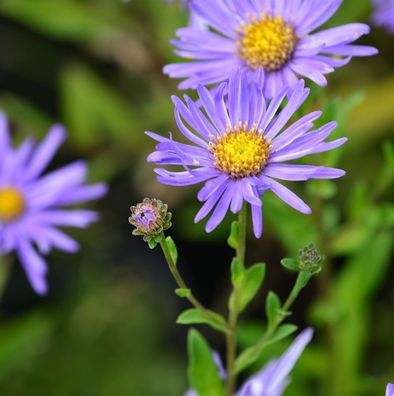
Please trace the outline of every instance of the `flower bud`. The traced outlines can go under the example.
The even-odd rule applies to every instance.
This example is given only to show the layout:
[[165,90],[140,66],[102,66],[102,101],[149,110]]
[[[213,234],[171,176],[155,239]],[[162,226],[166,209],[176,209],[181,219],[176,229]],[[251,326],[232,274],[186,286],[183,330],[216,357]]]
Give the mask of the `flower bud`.
[[311,243],[299,251],[299,270],[308,272],[312,274],[315,274],[321,271],[321,264],[324,259],[324,255],[321,255],[316,247]]
[[149,243],[150,241],[160,242],[163,232],[171,227],[171,220],[172,214],[168,210],[168,205],[157,199],[153,199],[145,198],[142,203],[140,203],[135,206],[131,206],[131,216],[129,217],[129,221],[135,228],[133,231],[133,235],[139,236],[137,235],[143,236],[144,241]]

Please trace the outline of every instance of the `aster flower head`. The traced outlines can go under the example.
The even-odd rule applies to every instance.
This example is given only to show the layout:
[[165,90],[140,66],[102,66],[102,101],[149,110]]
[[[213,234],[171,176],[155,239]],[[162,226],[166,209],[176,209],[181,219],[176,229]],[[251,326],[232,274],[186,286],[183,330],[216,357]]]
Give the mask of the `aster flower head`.
[[394,384],[388,384],[386,390],[386,396],[394,396]]
[[[317,111],[304,116],[294,123],[286,127],[290,119],[306,99],[310,90],[304,88],[304,82],[300,81],[293,90],[284,89],[266,104],[259,85],[249,81],[245,73],[237,72],[213,94],[203,86],[198,87],[199,99],[198,105],[185,95],[185,104],[177,97],[173,97],[176,122],[180,131],[192,144],[181,143],[150,132],[146,133],[157,141],[156,151],[149,155],[148,161],[163,165],[178,165],[184,168],[182,172],[171,171],[160,168],[155,170],[161,183],[174,186],[183,186],[204,183],[203,187],[198,194],[198,199],[204,203],[194,221],[200,221],[212,212],[205,231],[210,232],[219,225],[229,210],[234,213],[238,213],[245,202],[251,205],[255,237],[260,237],[262,233],[262,202],[260,197],[269,189],[286,203],[302,213],[310,214],[311,210],[300,198],[275,179],[290,181],[304,181],[310,179],[333,179],[345,175],[342,170],[320,166],[289,164],[284,162],[331,150],[342,145],[347,140],[343,138],[328,142],[324,141],[336,127],[336,122],[331,122],[313,131],[314,121],[320,117],[321,112]],[[282,110],[278,110],[287,95],[289,100]]]
[[133,235],[138,235],[143,236],[144,241],[148,242],[156,238],[160,238],[163,232],[171,227],[171,222],[172,214],[168,210],[168,206],[161,201],[156,199],[145,198],[142,203],[140,203],[136,206],[131,206],[131,216],[129,217],[129,221],[135,228],[133,231]]
[[348,63],[353,56],[369,56],[377,53],[375,48],[351,44],[361,36],[368,33],[370,29],[366,24],[354,23],[328,29],[315,33],[316,29],[330,19],[340,6],[343,0],[279,0],[275,1],[263,0],[190,0],[190,8],[204,20],[211,29],[204,32],[191,26],[177,30],[178,40],[172,40],[176,54],[192,62],[167,65],[163,71],[171,77],[186,79],[179,85],[180,89],[194,89],[199,85],[215,84],[227,80],[233,71],[243,67],[251,79],[255,79],[257,73],[266,97],[272,98],[285,86],[294,87],[299,78],[307,78],[322,86],[328,84],[325,75]]
[[45,294],[48,288],[46,280],[47,266],[42,254],[48,254],[53,247],[71,253],[76,252],[79,247],[78,243],[58,228],[60,226],[84,228],[99,218],[95,212],[88,210],[66,209],[68,206],[85,202],[102,197],[107,190],[104,184],[85,185],[87,174],[87,165],[80,161],[43,175],[45,169],[66,137],[65,129],[59,125],[53,126],[41,144],[35,146],[33,140],[28,137],[17,149],[12,146],[6,118],[4,114],[0,114],[0,254],[3,255],[14,251],[18,257],[34,290],[39,294]]
[[388,32],[394,34],[394,0],[373,0],[374,6],[375,6],[375,10],[372,18],[375,25],[386,28]]

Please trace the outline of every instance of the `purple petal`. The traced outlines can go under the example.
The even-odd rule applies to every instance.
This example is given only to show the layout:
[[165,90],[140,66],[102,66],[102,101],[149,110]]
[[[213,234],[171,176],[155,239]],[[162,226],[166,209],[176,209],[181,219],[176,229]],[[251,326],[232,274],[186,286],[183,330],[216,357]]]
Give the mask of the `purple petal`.
[[51,129],[42,143],[38,147],[34,155],[31,160],[25,176],[26,179],[32,179],[40,175],[44,170],[50,162],[60,146],[66,138],[66,133],[64,127],[60,125],[54,125]]
[[253,226],[254,234],[256,238],[260,238],[262,236],[263,226],[262,207],[257,205],[251,205],[252,215]]
[[47,293],[48,289],[47,283],[45,278],[47,271],[47,265],[43,258],[39,255],[37,253],[31,244],[27,241],[21,240],[18,244],[17,250],[18,256],[29,280],[32,287],[37,294],[43,295]]
[[205,228],[208,233],[212,232],[223,220],[229,208],[233,194],[233,184],[229,184],[222,196],[219,200],[216,207],[207,223]]
[[[269,179],[270,186],[269,188],[282,200],[287,204],[302,213],[307,214],[311,214],[312,212],[311,208],[295,194],[287,188],[281,184],[277,182],[272,179]],[[267,177],[262,176],[263,181]]]

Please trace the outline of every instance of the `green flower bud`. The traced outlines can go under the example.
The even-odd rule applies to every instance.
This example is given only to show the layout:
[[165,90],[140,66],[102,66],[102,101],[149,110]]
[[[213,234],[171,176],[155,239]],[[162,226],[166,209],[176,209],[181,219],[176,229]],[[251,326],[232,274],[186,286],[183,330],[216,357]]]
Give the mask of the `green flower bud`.
[[311,274],[315,274],[321,271],[321,265],[324,259],[324,255],[321,255],[316,247],[311,243],[299,251],[299,270],[311,273]]
[[171,227],[171,222],[172,214],[168,210],[168,205],[157,199],[153,199],[145,198],[142,203],[137,204],[137,206],[131,206],[131,216],[129,217],[129,221],[135,228],[133,231],[133,235],[139,236],[143,236],[144,241],[152,244],[153,242],[159,243],[162,237],[163,232]]

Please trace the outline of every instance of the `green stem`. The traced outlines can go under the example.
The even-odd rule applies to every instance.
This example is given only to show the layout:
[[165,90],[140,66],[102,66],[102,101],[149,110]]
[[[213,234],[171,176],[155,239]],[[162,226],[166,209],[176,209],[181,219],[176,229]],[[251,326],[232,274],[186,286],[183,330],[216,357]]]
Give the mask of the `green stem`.
[[[226,396],[233,396],[235,391],[236,381],[235,365],[236,355],[236,345],[237,343],[235,331],[237,326],[238,314],[236,309],[230,309],[228,321],[228,328],[229,330],[226,336],[227,362],[227,373]],[[245,203],[239,213],[238,222],[238,237],[236,253],[236,257],[244,266],[245,262],[246,238],[247,214],[247,207]],[[233,296],[235,301],[234,307],[238,306],[236,302],[238,298],[237,288],[234,288]]]
[[[288,297],[282,307],[283,312],[288,312],[299,295],[301,291],[305,286],[307,282],[305,284],[305,276],[308,276],[305,272],[300,272],[294,285]],[[257,351],[262,349],[267,342],[275,333],[279,326],[284,320],[287,316],[282,314],[277,316],[276,320],[272,325],[268,327],[266,331],[262,337],[254,347]]]
[[[160,245],[164,254],[167,263],[171,273],[179,288],[184,289],[190,290],[180,274],[175,263],[172,258],[170,252],[166,239],[163,235]],[[217,319],[208,309],[204,307],[192,293],[191,291],[186,297],[191,304],[197,309],[207,318],[212,322],[216,323],[221,328],[223,324],[217,320]]]

